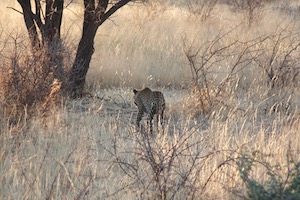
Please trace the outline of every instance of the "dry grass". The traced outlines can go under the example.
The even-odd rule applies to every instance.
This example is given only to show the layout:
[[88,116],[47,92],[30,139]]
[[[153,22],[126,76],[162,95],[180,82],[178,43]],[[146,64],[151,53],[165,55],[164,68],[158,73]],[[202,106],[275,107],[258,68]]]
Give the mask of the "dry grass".
[[[284,177],[288,168],[287,157],[288,153],[297,160],[300,150],[299,77],[291,78],[289,73],[282,73],[283,62],[297,73],[300,55],[297,51],[291,51],[299,41],[299,24],[292,19],[300,17],[288,14],[272,4],[266,10],[256,25],[249,28],[247,24],[243,24],[239,13],[233,13],[226,5],[218,4],[205,21],[200,20],[186,9],[177,5],[158,5],[158,7],[135,5],[123,9],[99,30],[95,43],[95,52],[88,78],[88,91],[91,95],[79,100],[67,100],[42,118],[39,110],[30,119],[26,118],[26,105],[24,109],[25,117],[17,119],[12,125],[8,111],[2,108],[0,123],[0,199],[178,199],[235,199],[246,194],[246,189],[237,167],[238,157],[245,154],[263,154],[262,159],[274,166],[280,166],[275,169],[277,175]],[[159,127],[155,135],[151,136],[137,132],[134,125],[137,113],[133,100],[132,88],[142,87],[146,86],[163,91],[167,104],[165,131]],[[66,19],[74,19],[74,13],[69,10],[76,9],[76,14],[82,11],[75,5],[67,9],[64,24],[68,47],[76,44],[80,30],[80,17],[71,22]],[[234,43],[236,40],[239,44],[213,58],[211,65],[200,65],[202,60],[215,50]],[[196,79],[191,69],[191,64],[185,54],[184,44],[190,44],[189,56],[203,46],[193,61],[196,69],[203,69]],[[4,66],[11,67],[11,58],[2,55],[11,55],[11,46],[1,39],[1,46],[5,47],[1,54],[0,63]],[[266,168],[262,165],[256,165],[251,176],[262,182],[266,181]],[[245,48],[245,60],[251,57],[251,62],[237,66],[237,72],[232,72],[232,66],[237,63],[236,59]],[[1,105],[13,103],[6,95],[10,93],[1,93]],[[219,39],[209,51],[204,51],[218,36],[230,33]],[[21,56],[18,63],[25,63],[31,61]],[[288,7],[293,10],[299,6],[296,1]],[[282,83],[281,78],[285,76],[291,81]],[[4,83],[7,77],[1,74],[0,81]],[[276,76],[268,80],[272,69]],[[190,86],[198,83],[196,90]],[[285,62],[286,54],[290,59]],[[50,89],[44,92],[51,94]]]
[[[210,118],[194,118],[185,112],[168,111],[165,133],[159,132],[149,140],[136,132],[133,124],[136,116],[136,110],[131,100],[132,96],[130,89],[105,90],[97,89],[101,99],[86,98],[75,102],[68,102],[66,107],[50,116],[44,122],[38,118],[32,120],[26,126],[20,122],[20,127],[3,127],[1,135],[1,198],[10,199],[20,199],[25,197],[36,199],[42,198],[69,199],[84,197],[90,199],[115,199],[158,198],[165,190],[167,199],[172,197],[179,199],[187,198],[226,199],[232,198],[232,190],[244,189],[234,162],[242,152],[259,152],[270,155],[267,159],[273,164],[280,164],[282,169],[278,173],[284,173],[286,168],[286,156],[290,142],[293,155],[299,154],[299,113],[292,113],[288,115],[281,113],[263,115],[267,119],[262,120],[262,115],[257,116],[259,108],[252,109],[252,113],[242,117],[235,114],[224,119],[223,115],[216,115]],[[171,102],[174,97],[182,101],[180,96],[165,90],[167,102]],[[265,173],[263,168],[257,167],[255,177],[262,180],[261,174]],[[152,158],[149,154],[149,148],[153,153]],[[164,168],[155,169],[155,164],[159,166]],[[169,103],[168,107],[175,106]],[[147,141],[151,142],[148,147]]]

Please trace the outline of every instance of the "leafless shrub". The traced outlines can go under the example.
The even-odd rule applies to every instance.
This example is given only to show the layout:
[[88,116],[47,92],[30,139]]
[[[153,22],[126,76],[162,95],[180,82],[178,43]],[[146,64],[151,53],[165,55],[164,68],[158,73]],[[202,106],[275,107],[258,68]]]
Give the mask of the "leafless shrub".
[[[111,197],[124,190],[132,192],[136,194],[137,198],[146,199],[180,199],[184,198],[191,199],[200,198],[205,196],[207,187],[210,183],[216,181],[222,173],[222,168],[231,164],[236,159],[238,151],[240,147],[230,151],[224,150],[207,151],[211,147],[202,146],[204,137],[200,140],[194,140],[193,138],[198,137],[199,132],[195,131],[187,130],[178,137],[171,137],[167,134],[159,134],[154,137],[147,134],[140,134],[135,137],[133,149],[122,149],[120,142],[125,140],[120,139],[117,135],[114,138],[112,146],[114,150],[105,149],[114,158],[113,162],[127,178],[126,179],[129,184],[125,185],[112,194],[108,194],[107,198]],[[218,160],[216,166],[207,170],[207,163],[216,161],[214,160]],[[204,171],[209,172],[208,174],[203,174]],[[101,145],[106,145],[102,143]]]
[[226,100],[233,98],[235,94],[235,90],[238,83],[238,73],[251,64],[253,57],[257,57],[257,54],[254,47],[264,39],[259,38],[255,40],[247,42],[243,42],[236,39],[236,40],[227,43],[223,41],[229,41],[229,35],[235,30],[233,29],[223,34],[220,33],[212,39],[200,45],[200,47],[195,47],[194,42],[187,43],[187,39],[183,39],[183,49],[191,70],[192,80],[192,92],[196,95],[198,106],[202,113],[210,113],[212,109],[219,105],[225,105],[227,108],[230,104]]
[[170,5],[175,5],[181,7],[187,8],[187,10],[191,13],[193,17],[196,17],[202,21],[204,21],[211,16],[212,16],[213,12],[213,11],[219,0],[186,0],[181,2],[179,1],[172,1],[152,0],[146,0],[141,2],[146,5],[149,9],[147,10],[148,16],[149,16],[153,17],[153,13],[157,16],[164,12],[168,10]]
[[278,26],[272,34],[268,36],[268,39],[263,43],[259,44],[260,56],[254,59],[262,70],[263,74],[266,78],[267,85],[271,88],[276,88],[280,89],[289,86],[297,86],[299,82],[299,78],[300,66],[299,68],[300,60],[299,48],[300,44],[300,33],[294,27],[294,23],[291,23],[284,27]]
[[261,15],[262,9],[265,4],[268,1],[262,0],[229,0],[227,3],[230,5],[233,11],[238,12],[244,13],[248,22],[248,26],[251,27],[254,21],[260,17]]
[[163,13],[168,9],[168,6],[165,4],[166,2],[158,0],[145,0],[141,2],[147,7],[146,12],[147,13],[146,15],[148,20],[154,20],[153,16],[157,17]]
[[1,87],[2,107],[6,109],[6,115],[12,119],[15,119],[24,114],[24,110],[33,108],[33,107],[42,105],[48,99],[51,94],[51,88],[55,78],[59,78],[60,82],[63,81],[64,73],[61,69],[57,69],[57,65],[54,64],[55,62],[51,56],[51,51],[55,51],[45,48],[31,49],[25,40],[18,36],[11,35],[8,43],[6,47],[6,52],[2,54],[3,61],[2,65],[3,65],[1,73]]
[[[291,100],[294,91],[298,88],[299,82],[299,48],[300,44],[299,39],[299,33],[291,24],[282,28],[278,26],[273,33],[255,38],[246,40],[237,38],[232,40],[233,29],[223,34],[219,33],[218,35],[204,43],[196,45],[194,40],[188,43],[186,38],[183,39],[183,49],[191,71],[192,85],[191,90],[195,98],[193,110],[195,114],[210,114],[220,110],[226,111],[226,117],[231,116],[227,113],[233,113],[237,111],[244,113],[250,109],[244,106],[240,107],[235,104],[237,98],[245,98],[245,95],[258,97],[254,103],[262,109],[265,114],[276,111],[281,111],[287,115],[291,110]],[[239,86],[244,76],[249,76],[257,85],[249,85],[243,88]],[[255,77],[251,78],[252,73]],[[258,94],[254,88],[259,91]],[[247,75],[242,71],[245,71]]]
[[203,21],[207,19],[207,18],[211,16],[214,9],[219,0],[188,0],[183,4],[185,4],[189,11],[195,15],[195,16],[199,16],[202,22]]

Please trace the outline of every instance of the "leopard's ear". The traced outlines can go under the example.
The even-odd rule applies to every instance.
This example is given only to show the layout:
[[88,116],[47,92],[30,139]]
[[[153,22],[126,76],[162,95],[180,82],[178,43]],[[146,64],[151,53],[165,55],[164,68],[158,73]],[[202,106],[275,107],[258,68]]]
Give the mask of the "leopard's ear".
[[133,89],[134,94],[136,94],[138,91],[135,89]]

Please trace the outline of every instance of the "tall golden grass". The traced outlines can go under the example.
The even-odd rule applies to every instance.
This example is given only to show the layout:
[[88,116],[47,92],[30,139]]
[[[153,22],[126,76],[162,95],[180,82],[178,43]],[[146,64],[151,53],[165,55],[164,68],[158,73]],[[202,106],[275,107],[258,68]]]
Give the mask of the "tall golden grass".
[[[238,167],[239,157],[252,154],[257,159],[250,176],[263,184],[267,181],[267,174],[271,168],[275,174],[283,178],[287,175],[290,163],[287,155],[297,161],[300,149],[299,88],[299,52],[293,49],[299,44],[299,16],[285,12],[287,8],[294,9],[299,6],[296,1],[284,7],[274,3],[266,6],[260,18],[250,27],[243,20],[242,14],[234,12],[225,4],[217,4],[208,18],[203,21],[184,7],[172,4],[158,4],[154,6],[135,4],[125,7],[99,30],[95,43],[95,51],[89,73],[87,90],[91,95],[78,100],[55,101],[58,109],[46,106],[51,112],[44,116],[43,109],[37,109],[34,115],[26,116],[26,106],[22,107],[25,114],[19,118],[10,114],[9,109],[17,103],[6,95],[21,94],[8,90],[10,77],[4,75],[5,69],[0,75],[1,86],[0,151],[0,199],[222,199],[233,199],[247,197],[247,187],[243,181]],[[132,88],[147,86],[163,91],[167,104],[165,129],[158,128],[153,135],[137,132],[134,123],[138,111],[132,101]],[[1,53],[0,62],[4,69],[12,67],[12,59],[18,58],[18,64],[29,67],[23,63],[41,64],[42,60],[38,62],[29,62],[28,54],[18,52],[23,49],[10,44],[16,33],[9,31],[7,25],[2,21],[3,38],[0,45],[4,48]],[[82,18],[77,14],[81,12],[81,7],[73,5],[66,9],[64,21],[64,32],[71,59],[73,48],[78,40]],[[52,76],[50,76],[41,106],[45,105],[56,91],[51,92]],[[246,61],[232,72],[232,66],[236,63],[241,51]],[[210,55],[219,55],[211,59],[212,65],[200,65]],[[229,46],[233,48],[218,54],[212,52]],[[195,74],[196,69],[202,69],[201,73]],[[26,43],[26,38],[21,38],[22,44]],[[144,119],[145,131],[147,133],[147,124]],[[21,57],[15,57],[14,51]],[[267,169],[265,163],[270,165]]]

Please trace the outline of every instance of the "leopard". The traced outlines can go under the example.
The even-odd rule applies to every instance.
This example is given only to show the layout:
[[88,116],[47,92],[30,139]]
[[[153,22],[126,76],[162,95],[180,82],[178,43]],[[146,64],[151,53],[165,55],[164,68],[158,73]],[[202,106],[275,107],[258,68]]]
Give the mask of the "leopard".
[[164,129],[163,120],[164,120],[165,104],[165,99],[163,93],[159,91],[152,91],[150,88],[146,87],[145,89],[139,90],[133,89],[134,97],[134,102],[138,109],[138,113],[136,121],[136,125],[139,129],[140,127],[140,123],[144,114],[144,113],[148,114],[148,119],[147,123],[150,122],[150,132],[152,135],[153,131],[153,126],[152,121],[154,117],[155,114],[157,118],[157,129],[158,127],[159,115],[160,117],[160,121],[162,129]]

